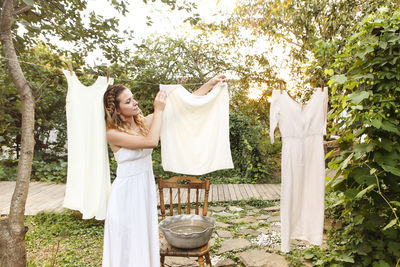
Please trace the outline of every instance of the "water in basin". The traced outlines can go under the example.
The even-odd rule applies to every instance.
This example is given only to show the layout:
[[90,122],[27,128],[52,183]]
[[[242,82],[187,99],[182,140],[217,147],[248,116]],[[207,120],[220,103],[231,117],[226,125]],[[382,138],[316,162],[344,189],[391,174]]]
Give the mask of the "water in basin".
[[204,231],[204,227],[193,225],[186,225],[188,226],[181,225],[183,226],[178,226],[171,228],[172,231],[176,233],[179,233],[188,234],[196,232],[200,232]]

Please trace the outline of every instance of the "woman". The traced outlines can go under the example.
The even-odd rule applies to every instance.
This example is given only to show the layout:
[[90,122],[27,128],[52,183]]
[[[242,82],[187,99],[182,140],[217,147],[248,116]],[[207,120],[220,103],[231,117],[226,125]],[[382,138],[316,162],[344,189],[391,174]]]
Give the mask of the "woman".
[[[104,102],[107,140],[113,152],[118,165],[117,172],[117,177],[113,183],[108,205],[104,234],[103,266],[122,267],[151,267],[160,266],[156,190],[152,167],[151,150],[158,145],[161,127],[162,115],[165,106],[166,96],[165,92],[160,91],[154,101],[154,113],[143,117],[136,101],[128,88],[122,85],[116,85],[109,88],[104,95]],[[219,75],[210,80],[192,94],[203,96],[218,83],[226,78],[224,75]]]

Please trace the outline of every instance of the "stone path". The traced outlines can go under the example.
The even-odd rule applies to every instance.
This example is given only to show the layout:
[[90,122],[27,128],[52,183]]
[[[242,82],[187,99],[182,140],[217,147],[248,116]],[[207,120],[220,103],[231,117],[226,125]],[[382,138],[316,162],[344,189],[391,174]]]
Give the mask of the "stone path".
[[[246,200],[253,198],[264,200],[275,200],[280,199],[280,184],[212,184],[210,189],[209,198],[209,202],[226,202],[242,200]],[[61,211],[65,192],[65,184],[60,184],[41,182],[31,182],[29,188],[27,201],[25,215],[35,215],[41,211]],[[15,182],[0,181],[0,215],[8,214],[11,199],[15,186]],[[173,203],[177,203],[177,190],[172,190]],[[182,190],[181,195],[181,200],[187,200],[187,190]],[[169,191],[165,189],[164,195],[166,203],[169,203]],[[195,193],[190,193],[191,201],[195,202]],[[201,199],[203,194],[200,194],[200,202],[204,201]],[[159,194],[156,195],[159,199]]]
[[[213,266],[218,267],[243,266],[246,267],[287,267],[290,265],[284,254],[280,252],[280,229],[279,202],[277,201],[275,206],[262,208],[251,207],[247,205],[243,207],[224,205],[219,204],[209,207],[210,216],[216,219],[217,225],[210,241],[211,249],[211,258]],[[188,258],[166,257],[166,266],[171,267],[181,267],[198,266],[196,258]],[[310,245],[306,241],[294,240],[291,243],[292,249],[303,249]],[[323,246],[326,246],[325,239]],[[307,265],[311,264],[303,262]]]

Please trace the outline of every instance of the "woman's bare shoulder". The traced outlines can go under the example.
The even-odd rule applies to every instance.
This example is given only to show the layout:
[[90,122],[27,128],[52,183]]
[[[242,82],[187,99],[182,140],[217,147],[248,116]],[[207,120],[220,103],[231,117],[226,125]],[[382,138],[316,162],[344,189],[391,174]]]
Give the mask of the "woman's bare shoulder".
[[116,129],[109,129],[107,130],[106,131],[106,137],[108,142],[111,143],[112,143],[119,139],[124,137],[124,136],[128,134]]
[[107,138],[109,136],[115,136],[113,135],[118,134],[122,132],[116,129],[108,129],[106,130],[106,134]]

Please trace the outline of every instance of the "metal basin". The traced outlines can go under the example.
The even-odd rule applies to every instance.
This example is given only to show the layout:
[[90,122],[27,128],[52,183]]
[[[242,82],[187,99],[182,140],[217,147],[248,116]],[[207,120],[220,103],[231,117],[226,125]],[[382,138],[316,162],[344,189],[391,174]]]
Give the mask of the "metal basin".
[[159,228],[163,233],[169,244],[175,247],[180,248],[189,249],[201,247],[207,243],[211,237],[213,230],[215,227],[215,221],[213,218],[207,217],[201,215],[189,214],[178,215],[169,217],[163,220],[159,224]]

